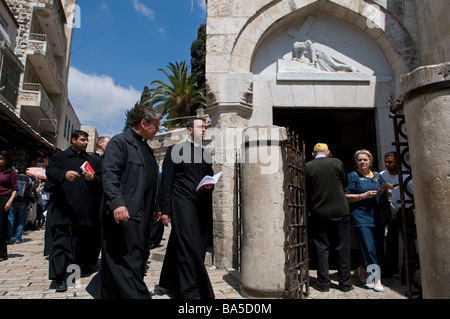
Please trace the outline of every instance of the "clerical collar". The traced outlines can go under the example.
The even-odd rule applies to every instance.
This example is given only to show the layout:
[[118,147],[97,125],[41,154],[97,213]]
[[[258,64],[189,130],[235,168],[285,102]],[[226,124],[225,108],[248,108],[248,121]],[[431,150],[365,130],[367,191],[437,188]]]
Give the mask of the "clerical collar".
[[82,155],[87,154],[85,150],[81,151],[79,151],[72,148],[74,147],[70,147],[70,149],[74,155]]
[[194,142],[189,138],[186,140],[188,141],[193,144],[193,145],[198,147],[202,145],[199,144]]
[[132,133],[134,137],[142,142],[146,142],[148,140],[146,139],[145,139],[138,133],[133,129],[131,129]]
[[315,158],[316,159],[320,158],[324,158],[328,156],[322,154],[318,154]]

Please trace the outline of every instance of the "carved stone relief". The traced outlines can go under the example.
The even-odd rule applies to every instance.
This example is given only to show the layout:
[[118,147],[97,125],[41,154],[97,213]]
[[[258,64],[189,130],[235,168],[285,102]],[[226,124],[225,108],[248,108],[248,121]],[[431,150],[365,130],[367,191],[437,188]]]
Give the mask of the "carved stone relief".
[[350,65],[348,65],[340,61],[336,58],[325,52],[316,47],[309,39],[304,42],[295,42],[293,46],[292,60],[305,64],[307,69],[329,72],[359,72]]

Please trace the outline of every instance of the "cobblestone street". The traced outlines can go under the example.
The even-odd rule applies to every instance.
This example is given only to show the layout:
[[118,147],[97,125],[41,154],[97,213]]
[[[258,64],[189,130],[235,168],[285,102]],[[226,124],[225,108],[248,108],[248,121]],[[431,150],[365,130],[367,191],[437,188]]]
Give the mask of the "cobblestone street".
[[[56,293],[52,281],[48,280],[48,262],[47,257],[43,256],[44,242],[44,227],[36,231],[29,231],[24,234],[24,243],[8,245],[9,259],[0,263],[0,299],[92,299],[92,297],[85,289],[95,273],[88,277],[81,277],[80,287],[69,287],[68,291],[63,293]],[[385,292],[376,292],[360,283],[357,275],[352,273],[355,290],[345,293],[340,291],[337,287],[337,271],[331,271],[332,286],[329,292],[320,292],[310,286],[308,299],[405,299],[406,286],[402,285],[399,276],[383,280]],[[246,299],[240,294],[239,273],[231,269],[216,269],[212,267],[207,267],[217,299]],[[162,258],[165,246],[152,250],[152,255],[148,264],[148,270],[145,281],[154,299],[170,299],[170,296],[161,293],[156,289],[162,264]],[[316,272],[311,269],[310,274],[311,285],[316,281]],[[166,245],[168,237],[166,232],[162,243]]]

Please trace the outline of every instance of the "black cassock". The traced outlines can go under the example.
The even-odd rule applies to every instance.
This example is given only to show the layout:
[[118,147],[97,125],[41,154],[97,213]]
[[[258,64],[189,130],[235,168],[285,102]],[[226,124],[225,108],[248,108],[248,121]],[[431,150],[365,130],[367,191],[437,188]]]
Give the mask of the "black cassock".
[[159,208],[163,214],[171,214],[172,227],[167,249],[161,273],[159,285],[163,288],[169,289],[177,298],[188,299],[211,299],[215,297],[204,262],[207,247],[212,228],[212,190],[203,189],[197,192],[196,187],[205,175],[213,176],[211,154],[201,147],[189,141],[185,141],[168,148],[163,164],[161,185],[158,195]]
[[[158,166],[151,148],[134,130],[130,129],[112,138],[105,152],[103,182],[105,198],[102,214],[102,227],[103,231],[101,269],[88,286],[86,290],[95,298],[112,299],[150,299],[151,295],[144,281],[145,269],[149,254],[148,242],[150,233],[150,224],[155,208],[158,172]],[[114,209],[125,205],[131,218],[126,222],[116,223],[113,213]]]
[[[102,193],[101,183],[102,177],[102,168],[101,161],[96,157],[83,152],[76,152],[70,146],[67,150],[59,152],[53,155],[46,170],[47,177],[54,185],[49,223],[51,229],[53,248],[50,254],[49,273],[49,279],[55,279],[59,282],[65,274],[67,266],[72,263],[88,265],[92,266],[96,264],[100,253],[101,237],[99,210]],[[87,182],[82,175],[81,166],[85,161],[89,162],[95,172],[93,182]],[[81,175],[73,181],[67,181],[64,176],[69,169],[77,172]]]

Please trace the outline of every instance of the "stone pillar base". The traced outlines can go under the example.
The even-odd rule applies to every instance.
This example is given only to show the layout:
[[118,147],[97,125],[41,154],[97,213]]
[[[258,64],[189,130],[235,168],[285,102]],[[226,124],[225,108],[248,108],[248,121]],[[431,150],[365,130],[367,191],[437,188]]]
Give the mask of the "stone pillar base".
[[406,75],[402,80],[401,87],[404,97],[403,108],[405,117],[412,170],[413,187],[416,210],[416,222],[421,273],[422,291],[424,298],[450,298],[450,238],[450,220],[449,216],[450,196],[450,63],[421,67]]
[[284,157],[280,143],[286,139],[286,129],[273,126],[258,126],[249,128],[244,131],[244,149],[242,153],[246,155],[242,163],[242,223],[243,227],[241,257],[241,293],[248,298],[282,298],[286,285],[285,229],[284,231],[285,217],[284,207],[285,199]]

